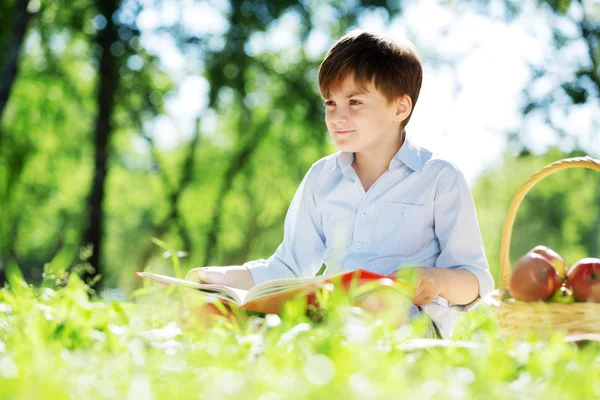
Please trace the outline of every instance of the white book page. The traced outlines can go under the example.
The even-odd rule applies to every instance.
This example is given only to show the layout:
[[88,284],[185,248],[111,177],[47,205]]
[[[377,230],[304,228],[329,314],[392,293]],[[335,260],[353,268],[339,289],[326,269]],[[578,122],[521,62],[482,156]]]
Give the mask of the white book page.
[[169,276],[147,272],[138,272],[137,275],[146,278],[165,284],[178,286],[197,290],[203,293],[217,297],[223,300],[229,301],[239,305],[244,304],[248,291],[222,285],[212,284],[202,284]]
[[300,278],[286,278],[263,282],[251,288],[246,295],[246,302],[269,296],[280,292],[304,286],[327,279],[330,276],[316,276],[318,277]]

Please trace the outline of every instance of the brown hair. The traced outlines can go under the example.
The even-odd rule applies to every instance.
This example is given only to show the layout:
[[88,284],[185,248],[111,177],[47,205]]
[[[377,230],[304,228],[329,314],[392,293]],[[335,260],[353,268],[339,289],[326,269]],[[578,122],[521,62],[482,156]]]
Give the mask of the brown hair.
[[328,97],[331,89],[336,87],[349,75],[353,75],[357,84],[363,86],[373,81],[375,87],[390,102],[406,94],[411,98],[413,107],[408,117],[402,122],[401,130],[405,127],[411,116],[418,98],[422,82],[422,68],[420,60],[413,45],[409,42],[401,43],[396,43],[389,39],[368,31],[354,30],[341,37],[329,50],[319,69],[318,80],[320,91],[324,98]]

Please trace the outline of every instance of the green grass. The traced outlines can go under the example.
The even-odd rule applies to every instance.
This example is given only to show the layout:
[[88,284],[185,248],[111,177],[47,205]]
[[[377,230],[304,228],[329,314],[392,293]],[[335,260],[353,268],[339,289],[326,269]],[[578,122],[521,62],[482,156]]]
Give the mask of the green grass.
[[[175,322],[180,292],[167,293],[162,286],[129,302],[89,300],[86,286],[73,274],[66,286],[58,290],[21,286],[0,290],[0,399],[191,399],[366,399],[412,398],[417,399],[590,399],[600,397],[600,347],[593,343],[581,348],[556,335],[548,341],[537,341],[533,338],[519,342],[499,338],[493,314],[486,305],[461,316],[455,330],[456,346],[444,348],[420,346],[411,330],[393,331],[382,326],[366,325],[353,316],[351,307],[335,299],[328,301],[324,319],[312,323],[301,310],[302,304],[291,304],[283,316],[252,316],[247,323],[237,326],[221,319],[207,331],[182,334]],[[461,346],[459,340],[468,341],[472,346]]]

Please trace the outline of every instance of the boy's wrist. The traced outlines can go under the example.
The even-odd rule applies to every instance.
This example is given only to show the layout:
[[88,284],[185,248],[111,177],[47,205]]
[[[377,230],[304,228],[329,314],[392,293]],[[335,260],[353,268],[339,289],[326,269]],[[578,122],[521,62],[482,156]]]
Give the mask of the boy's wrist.
[[435,272],[440,278],[441,283],[439,296],[447,300],[452,303],[459,304],[468,304],[476,300],[479,295],[479,282],[476,276],[469,270],[462,268],[434,268]]
[[430,288],[430,294],[434,299],[439,296],[444,297],[443,294],[445,290],[446,282],[446,277],[443,270],[439,268],[431,267],[422,267],[418,269],[420,269],[422,274],[423,274],[427,277],[422,279],[422,281],[427,281],[432,282],[428,285]]
[[439,296],[445,298],[446,298],[447,292],[448,292],[447,287],[447,281],[448,281],[446,273],[446,272],[450,270],[445,269],[432,267],[428,267],[431,271],[439,285]]

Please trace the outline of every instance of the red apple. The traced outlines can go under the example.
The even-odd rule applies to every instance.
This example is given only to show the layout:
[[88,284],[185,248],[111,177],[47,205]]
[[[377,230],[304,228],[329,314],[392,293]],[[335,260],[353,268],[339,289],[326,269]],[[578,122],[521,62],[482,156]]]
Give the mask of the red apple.
[[541,255],[544,257],[552,264],[556,271],[559,279],[558,286],[560,286],[565,279],[567,271],[567,266],[565,261],[557,252],[550,248],[545,246],[540,245],[535,247],[530,251]]
[[510,294],[514,299],[522,301],[530,301],[547,300],[554,292],[557,287],[557,272],[551,263],[543,256],[534,252],[528,252],[526,255],[519,259],[513,268],[511,277],[509,290]]
[[600,302],[600,259],[596,258],[585,258],[575,263],[568,271],[567,276],[567,280],[570,287],[576,300],[583,302]]

